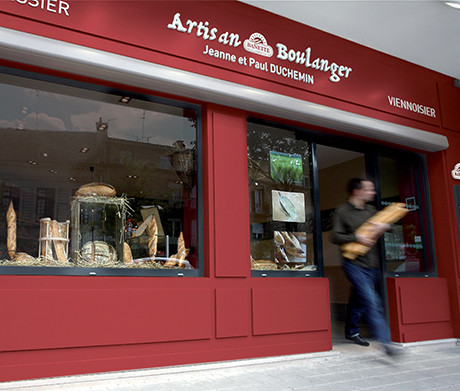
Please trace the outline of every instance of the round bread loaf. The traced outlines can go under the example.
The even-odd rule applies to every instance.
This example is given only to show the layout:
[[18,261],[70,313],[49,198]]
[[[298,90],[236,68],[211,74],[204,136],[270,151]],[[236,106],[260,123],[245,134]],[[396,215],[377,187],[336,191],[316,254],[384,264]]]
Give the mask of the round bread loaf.
[[93,182],[88,184],[83,185],[75,192],[75,196],[84,196],[89,197],[93,196],[100,197],[112,197],[116,195],[116,191],[114,187],[108,184],[103,183],[99,182]]
[[28,263],[32,264],[35,260],[35,258],[28,254],[24,253],[16,253],[16,255],[14,259],[12,259],[16,262],[25,264]]
[[89,241],[84,244],[81,250],[80,254],[83,260],[90,263],[99,263],[103,264],[106,263],[111,263],[117,261],[117,254],[115,248],[105,242],[101,241],[95,241],[93,242]]

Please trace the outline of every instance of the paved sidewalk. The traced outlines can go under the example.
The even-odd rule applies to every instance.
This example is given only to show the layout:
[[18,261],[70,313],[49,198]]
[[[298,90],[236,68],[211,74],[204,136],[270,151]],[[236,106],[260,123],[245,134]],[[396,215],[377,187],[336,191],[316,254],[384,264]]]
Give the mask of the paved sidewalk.
[[368,349],[352,344],[341,344],[334,346],[334,350],[327,352],[257,359],[120,372],[66,377],[15,382],[0,383],[0,391],[51,391],[55,390],[116,391],[178,391],[182,390],[205,391],[215,390],[222,391],[236,390],[241,391],[281,391],[288,390],[311,391],[347,391],[351,390],[400,391],[460,390],[460,341],[454,339],[402,345],[403,354],[396,359],[389,358],[372,343]]

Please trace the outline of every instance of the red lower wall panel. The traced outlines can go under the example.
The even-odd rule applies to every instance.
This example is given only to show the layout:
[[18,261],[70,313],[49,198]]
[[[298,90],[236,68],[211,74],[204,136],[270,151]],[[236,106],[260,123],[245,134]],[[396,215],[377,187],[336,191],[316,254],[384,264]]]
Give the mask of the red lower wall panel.
[[332,348],[330,327],[328,279],[280,278],[269,279],[263,278],[132,278],[48,276],[0,276],[1,295],[0,308],[2,315],[2,337],[0,341],[0,381],[7,381],[78,374],[125,370],[269,356],[326,351]]
[[327,331],[330,327],[329,293],[327,284],[320,288],[291,287],[287,288],[254,288],[252,291],[253,315],[253,335],[279,334],[297,332]]
[[[116,290],[80,290],[43,289],[39,290],[1,290],[0,294],[3,299],[0,303],[0,310],[5,320],[2,326],[3,337],[0,341],[0,351],[31,349],[42,349],[85,346],[113,345],[203,339],[210,339],[212,323],[211,316],[212,291],[203,289],[199,290],[178,289],[174,290],[136,290],[132,289]],[[189,320],[192,316],[195,321],[190,324]]]
[[450,338],[454,337],[453,328],[450,311],[447,279],[441,278],[388,278],[387,280],[390,315],[390,321],[392,340],[396,342],[413,342],[417,341]]
[[247,337],[249,333],[251,318],[250,291],[249,289],[232,289],[218,288],[216,291],[216,338]]

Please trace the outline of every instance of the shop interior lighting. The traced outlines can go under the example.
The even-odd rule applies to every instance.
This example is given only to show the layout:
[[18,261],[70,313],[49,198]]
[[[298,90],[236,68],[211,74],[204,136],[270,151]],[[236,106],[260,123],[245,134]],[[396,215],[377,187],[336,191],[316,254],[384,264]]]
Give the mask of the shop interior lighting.
[[50,170],[49,171],[54,174],[58,174],[58,172],[52,169]]
[[68,179],[71,181],[76,182],[77,180],[78,179],[72,177]]
[[134,179],[138,179],[140,177],[136,175],[127,175],[128,178]]
[[132,98],[127,96],[124,96],[120,98],[119,102],[123,103],[128,104]]
[[98,122],[96,122],[96,129],[99,131],[106,131],[108,127],[108,122],[102,122],[102,118],[100,117]]
[[108,124],[106,123],[101,123],[97,128],[97,130],[102,131],[106,130],[108,128]]
[[29,160],[26,162],[32,165],[37,165],[37,163],[36,162],[32,160]]
[[84,147],[82,148],[81,148],[80,152],[83,153],[87,153],[89,149],[90,148]]

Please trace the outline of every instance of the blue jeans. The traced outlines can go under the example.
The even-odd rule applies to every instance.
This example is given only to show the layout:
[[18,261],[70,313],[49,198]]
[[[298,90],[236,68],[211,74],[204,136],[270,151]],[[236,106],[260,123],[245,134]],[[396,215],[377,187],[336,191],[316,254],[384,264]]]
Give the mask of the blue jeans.
[[380,278],[380,271],[375,268],[371,269],[357,266],[346,260],[344,260],[343,268],[346,275],[352,286],[352,293],[350,298],[349,307],[347,310],[347,322],[345,332],[347,336],[351,337],[359,333],[359,328],[358,323],[363,315],[374,337],[383,344],[388,344],[391,340],[390,332],[384,317],[381,299],[376,289]]

